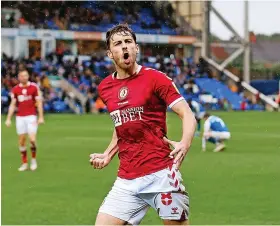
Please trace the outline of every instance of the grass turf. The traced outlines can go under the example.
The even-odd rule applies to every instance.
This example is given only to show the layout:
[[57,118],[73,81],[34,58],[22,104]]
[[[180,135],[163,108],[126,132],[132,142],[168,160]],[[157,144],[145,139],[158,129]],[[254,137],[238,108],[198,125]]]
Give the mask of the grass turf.
[[[40,127],[38,135],[38,158],[39,168],[34,172],[17,172],[20,161],[14,122],[10,129],[4,126],[5,115],[2,119],[2,224],[44,225],[49,224],[63,225],[67,224],[84,225],[89,225],[94,223],[97,211],[103,199],[111,187],[116,177],[118,162],[116,158],[107,168],[101,171],[94,171],[89,164],[89,154],[95,152],[103,152],[110,141],[112,130],[112,124],[108,115],[88,115],[84,116],[68,115],[46,115],[46,124]],[[279,210],[280,196],[279,192],[280,182],[280,114],[265,112],[236,112],[222,113],[218,112],[214,114],[221,116],[228,126],[232,134],[232,138],[228,143],[227,151],[220,153],[212,153],[214,146],[209,143],[207,153],[201,153],[201,139],[195,138],[191,149],[181,168],[184,181],[190,195],[191,209],[190,222],[196,224],[280,224]],[[169,113],[168,118],[169,139],[179,140],[181,135],[181,126],[180,121],[175,114]],[[161,224],[161,221],[154,210],[151,208],[141,224]]]

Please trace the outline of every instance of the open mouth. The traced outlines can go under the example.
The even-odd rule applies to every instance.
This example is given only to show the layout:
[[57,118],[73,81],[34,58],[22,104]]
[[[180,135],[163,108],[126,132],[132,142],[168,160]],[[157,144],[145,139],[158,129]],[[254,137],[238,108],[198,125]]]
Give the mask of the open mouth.
[[129,57],[129,53],[124,53],[124,58],[126,61]]

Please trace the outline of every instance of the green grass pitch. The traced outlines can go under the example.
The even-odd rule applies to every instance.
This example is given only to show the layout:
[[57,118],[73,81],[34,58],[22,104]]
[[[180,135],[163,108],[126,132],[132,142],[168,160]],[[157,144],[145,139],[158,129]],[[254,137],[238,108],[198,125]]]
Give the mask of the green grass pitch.
[[[81,115],[46,115],[46,124],[39,128],[38,141],[38,161],[39,167],[37,171],[17,172],[20,162],[14,120],[11,128],[7,129],[3,123],[6,117],[2,115],[2,224],[44,225],[48,224],[65,225],[90,225],[94,224],[97,211],[103,199],[111,187],[116,177],[118,162],[116,158],[106,169],[99,171],[92,169],[89,163],[89,154],[95,152],[103,152],[109,143],[112,131],[112,124],[108,115],[90,115],[82,116]],[[191,224],[280,224],[280,114],[265,112],[237,112],[221,113],[215,113],[224,119],[232,134],[232,139],[227,144],[227,151],[220,153],[212,153],[214,146],[210,144],[206,153],[201,153],[201,139],[195,138],[191,149],[185,160],[181,169],[184,181],[190,195],[191,213],[190,218]],[[181,135],[181,122],[175,114],[169,113],[167,119],[170,139],[179,140]],[[141,224],[161,224],[161,220],[151,208]]]

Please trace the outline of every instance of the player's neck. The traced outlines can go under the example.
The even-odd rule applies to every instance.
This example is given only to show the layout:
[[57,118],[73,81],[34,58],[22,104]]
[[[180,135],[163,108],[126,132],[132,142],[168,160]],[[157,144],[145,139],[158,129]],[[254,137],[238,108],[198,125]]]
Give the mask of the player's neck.
[[133,65],[134,66],[126,70],[124,70],[118,67],[116,68],[117,74],[117,79],[125,79],[129,77],[130,77],[135,74],[139,66],[135,61],[135,64]]
[[25,82],[27,83],[20,83],[20,86],[25,87],[27,87],[29,83],[30,82]]

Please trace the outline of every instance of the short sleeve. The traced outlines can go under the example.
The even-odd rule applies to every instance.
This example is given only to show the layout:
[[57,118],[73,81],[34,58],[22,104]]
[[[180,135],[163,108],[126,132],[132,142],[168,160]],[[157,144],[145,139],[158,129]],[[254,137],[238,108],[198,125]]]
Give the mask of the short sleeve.
[[33,95],[36,100],[40,100],[41,98],[41,94],[39,88],[40,87],[36,84],[34,84],[35,89]]
[[17,99],[17,95],[16,90],[15,88],[12,88],[10,95],[12,99]]
[[104,99],[102,89],[103,91],[102,84],[104,83],[100,83],[98,87],[97,86],[98,95],[104,104],[106,104],[106,101]]
[[168,76],[161,72],[154,70],[153,73],[154,87],[154,91],[156,95],[160,98],[171,108],[177,103],[182,100],[184,100],[184,99],[180,94],[176,86],[172,80],[172,79],[168,77]]

